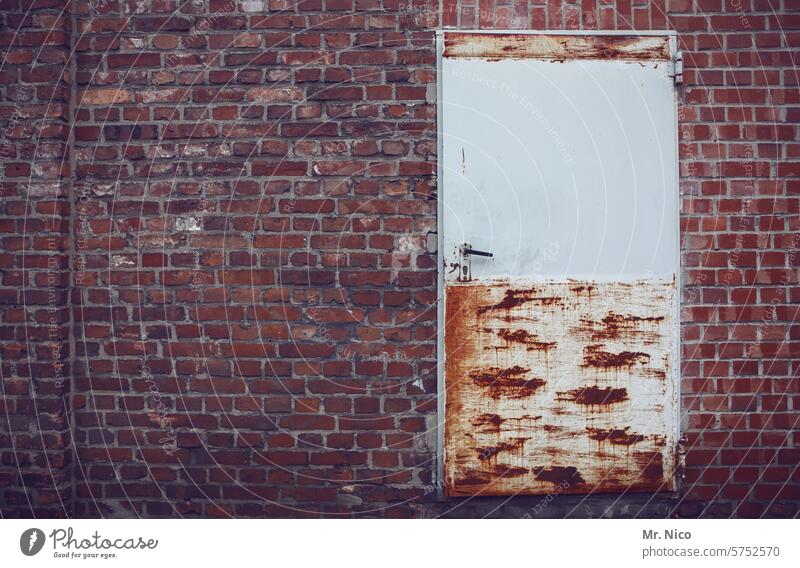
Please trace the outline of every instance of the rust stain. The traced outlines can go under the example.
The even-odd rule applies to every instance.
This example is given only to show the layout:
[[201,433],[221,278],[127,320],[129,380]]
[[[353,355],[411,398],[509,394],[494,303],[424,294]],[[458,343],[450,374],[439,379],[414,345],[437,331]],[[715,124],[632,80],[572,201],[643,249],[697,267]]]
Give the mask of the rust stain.
[[524,378],[531,369],[515,366],[510,368],[504,369],[494,367],[472,372],[470,376],[474,383],[488,390],[489,394],[492,398],[508,397],[513,398],[524,398],[532,395],[545,384],[544,380],[537,378],[528,379]]
[[492,480],[489,472],[471,470],[463,471],[463,475],[458,478],[456,482],[458,486],[465,486],[486,485]]
[[602,388],[595,385],[558,393],[563,397],[559,400],[569,400],[578,404],[589,405],[593,406],[598,405],[610,405],[628,400],[628,394],[626,388],[618,388],[608,387]]
[[543,419],[541,415],[535,416],[526,414],[526,415],[521,416],[518,418],[513,419],[516,420],[522,420],[526,421],[537,420]]
[[602,345],[589,345],[584,350],[584,361],[581,367],[616,368],[631,367],[637,363],[647,363],[650,359],[650,355],[643,352],[637,352],[625,351],[618,353],[612,353],[602,350]]
[[578,285],[570,287],[570,291],[579,296],[585,294],[590,297],[595,290],[595,286],[590,284],[585,285]]
[[481,315],[489,311],[496,310],[510,310],[528,303],[535,302],[546,306],[562,304],[562,298],[551,296],[538,296],[536,289],[524,290],[509,289],[511,290],[506,290],[504,298],[499,302],[492,305],[479,307],[476,314]]
[[518,450],[523,446],[527,439],[525,438],[516,438],[511,441],[498,444],[494,446],[483,447],[475,449],[478,455],[478,459],[482,461],[491,459],[499,453]]
[[523,329],[512,331],[505,329],[497,330],[497,335],[502,339],[508,342],[515,343],[519,343],[525,345],[528,350],[535,351],[539,350],[544,352],[556,347],[557,342],[550,342],[540,341],[537,335],[529,332]]
[[529,469],[523,467],[502,465],[502,464],[494,467],[492,471],[493,475],[500,477],[517,477],[529,474]]
[[478,427],[484,426],[490,429],[499,431],[500,427],[506,420],[497,414],[485,413],[471,420],[472,425]]
[[611,312],[602,320],[607,326],[620,327],[644,323],[650,323],[659,324],[666,320],[664,316],[643,317],[631,315],[621,315]]
[[589,319],[581,319],[581,325],[574,330],[579,333],[585,333],[592,339],[596,341],[618,340],[641,341],[650,344],[656,343],[661,336],[659,327],[665,321],[665,316],[646,316],[624,315],[609,312],[602,320],[596,321]]
[[644,478],[652,481],[657,480],[662,480],[664,476],[663,458],[663,454],[657,450],[652,452],[640,452],[635,455],[635,460],[641,471],[641,476]]
[[610,59],[634,61],[670,60],[669,38],[664,36],[610,35],[578,36],[562,34],[521,34],[517,33],[485,34],[470,32],[447,32],[444,37],[444,58],[481,58],[490,60],[511,59],[540,59],[558,61],[578,59]]
[[526,291],[510,290],[506,290],[503,300],[493,305],[478,308],[477,314],[480,315],[488,311],[503,309],[508,310],[524,304],[533,301],[535,297],[535,290]]
[[485,413],[470,420],[470,423],[481,432],[487,433],[491,432],[500,433],[501,427],[504,423],[515,423],[508,426],[516,431],[523,426],[517,425],[522,421],[529,423],[532,421],[541,420],[541,415],[535,416],[526,414],[518,417],[510,417],[504,418],[497,414]]
[[591,439],[601,442],[608,442],[615,445],[624,445],[629,446],[640,442],[646,438],[643,435],[635,433],[629,433],[630,427],[622,429],[611,429],[587,428]]
[[583,484],[585,481],[576,467],[570,466],[558,466],[540,467],[542,466],[533,468],[536,480],[565,485]]
[[643,370],[643,374],[648,377],[653,377],[658,379],[662,381],[665,381],[667,377],[667,373],[666,369],[647,368]]

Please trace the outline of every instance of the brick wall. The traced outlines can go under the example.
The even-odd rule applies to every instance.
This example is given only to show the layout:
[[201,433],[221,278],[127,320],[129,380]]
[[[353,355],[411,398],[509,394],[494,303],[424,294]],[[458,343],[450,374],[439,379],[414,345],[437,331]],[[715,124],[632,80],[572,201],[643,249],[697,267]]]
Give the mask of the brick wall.
[[[2,515],[35,514],[233,516],[371,515],[390,516],[797,515],[800,501],[800,463],[797,302],[800,190],[799,95],[794,52],[800,41],[800,6],[777,0],[472,2],[445,0],[442,5],[381,0],[102,0],[75,2],[71,17],[58,17],[63,3],[3,1],[2,120],[12,120],[18,87],[31,83],[36,90],[16,128],[4,128],[2,299],[4,421],[0,483]],[[435,31],[440,19],[444,27],[542,29],[677,29],[687,66],[680,95],[683,255],[683,424],[688,437],[687,480],[679,500],[643,495],[576,497],[494,499],[437,501],[431,478],[436,459],[435,256],[425,246],[435,229]],[[73,366],[58,391],[47,307],[46,255],[63,259],[71,249],[71,303],[58,286],[59,315],[71,304]],[[74,77],[72,170],[64,163],[69,76]],[[45,224],[71,215],[70,247],[44,252],[42,237],[65,234],[67,223]],[[58,44],[39,51],[32,34],[58,29]],[[60,79],[70,44],[69,29],[76,53],[71,74]],[[29,128],[48,127],[35,158]],[[61,334],[56,361],[69,359],[69,338]],[[72,418],[76,460],[71,464],[67,416]],[[61,112],[40,114],[55,92]]]
[[398,2],[353,1],[249,2],[213,0],[205,2],[108,2],[82,7],[77,16],[76,178],[86,198],[77,211],[86,217],[85,281],[74,289],[78,444],[77,514],[280,516],[367,511],[406,516],[430,475],[435,402],[434,257],[424,250],[425,232],[435,229],[435,201],[431,199],[436,107],[426,100],[435,77],[432,20],[400,12]]
[[72,484],[70,470],[72,458],[70,427],[69,267],[70,169],[68,145],[70,90],[70,20],[63,0],[1,0],[0,5],[0,51],[0,174],[0,244],[0,394],[0,516],[65,516],[71,509]]

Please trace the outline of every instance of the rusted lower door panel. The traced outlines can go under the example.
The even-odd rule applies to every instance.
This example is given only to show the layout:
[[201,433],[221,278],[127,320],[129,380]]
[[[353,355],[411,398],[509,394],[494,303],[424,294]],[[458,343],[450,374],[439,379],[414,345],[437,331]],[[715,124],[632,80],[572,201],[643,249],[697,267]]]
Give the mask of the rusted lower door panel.
[[450,282],[446,284],[445,328],[446,380],[445,483],[447,495],[489,495],[608,492],[673,490],[676,406],[675,369],[675,281],[521,283],[515,282]]

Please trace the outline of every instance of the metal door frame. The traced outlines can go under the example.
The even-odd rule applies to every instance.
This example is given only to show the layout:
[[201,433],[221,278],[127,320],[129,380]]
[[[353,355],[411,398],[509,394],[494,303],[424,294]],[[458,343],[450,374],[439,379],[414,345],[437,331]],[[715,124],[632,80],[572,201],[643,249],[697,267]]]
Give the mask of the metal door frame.
[[[520,35],[603,36],[653,36],[668,37],[672,59],[679,53],[677,47],[677,32],[673,30],[534,30],[482,30],[438,29],[435,36],[436,53],[437,157],[437,398],[436,465],[433,472],[433,483],[439,499],[445,499],[444,484],[444,436],[446,399],[444,369],[444,294],[445,286],[443,265],[444,259],[444,233],[443,218],[444,191],[443,144],[442,67],[445,35],[449,33],[499,35],[509,34]],[[681,424],[683,417],[681,411],[681,350],[680,317],[682,282],[681,273],[680,222],[680,166],[677,88],[674,109],[676,125],[674,145],[676,150],[676,185],[674,190],[678,195],[678,219],[675,230],[675,237],[677,241],[675,272],[677,303],[675,349],[673,360],[677,374],[676,385],[676,440],[680,439]],[[673,495],[678,494],[680,476],[675,474],[677,478]],[[680,455],[676,450],[676,468],[680,467]],[[464,497],[452,497],[460,500]]]

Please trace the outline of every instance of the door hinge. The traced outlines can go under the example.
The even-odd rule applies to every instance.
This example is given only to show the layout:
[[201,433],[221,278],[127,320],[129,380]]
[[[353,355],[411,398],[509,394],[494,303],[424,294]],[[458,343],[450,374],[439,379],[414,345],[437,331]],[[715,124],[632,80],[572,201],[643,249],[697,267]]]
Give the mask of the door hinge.
[[685,433],[679,439],[676,445],[675,452],[675,463],[676,487],[680,487],[680,484],[685,481],[686,473],[686,463],[685,461],[689,440]]
[[673,78],[675,85],[683,85],[683,56],[682,51],[677,51],[674,55],[671,64],[671,72],[670,74]]

